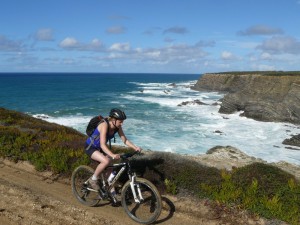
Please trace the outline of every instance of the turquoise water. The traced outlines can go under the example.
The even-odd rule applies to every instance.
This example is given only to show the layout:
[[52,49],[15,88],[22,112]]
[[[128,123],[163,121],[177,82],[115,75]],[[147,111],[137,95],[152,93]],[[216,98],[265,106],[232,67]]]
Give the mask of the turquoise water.
[[[99,113],[107,115],[112,107],[119,107],[126,112],[128,118],[123,125],[127,137],[142,148],[147,149],[196,155],[205,153],[208,149],[217,145],[231,145],[240,149],[249,155],[261,158],[270,162],[283,160],[300,165],[300,151],[287,150],[281,142],[292,134],[300,133],[300,128],[293,125],[281,123],[264,123],[241,117],[237,114],[223,115],[218,113],[219,105],[212,105],[224,96],[220,93],[214,92],[200,92],[191,90],[189,86],[194,85],[201,75],[187,74],[100,74],[78,73],[73,74],[45,73],[6,74],[2,73],[0,77],[0,107],[21,111],[36,117],[42,118],[48,121],[72,127],[83,133],[90,118]],[[201,105],[190,104],[185,106],[178,106],[181,102],[199,100],[208,105]],[[122,144],[118,138],[116,144]]]

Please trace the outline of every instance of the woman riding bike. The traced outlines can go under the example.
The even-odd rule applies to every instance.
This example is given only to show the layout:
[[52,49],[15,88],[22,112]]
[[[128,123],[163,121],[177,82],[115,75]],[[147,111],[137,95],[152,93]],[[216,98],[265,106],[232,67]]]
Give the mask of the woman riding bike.
[[110,163],[112,159],[120,159],[120,154],[115,154],[108,148],[107,142],[113,138],[114,138],[115,133],[118,133],[120,137],[124,144],[136,151],[141,151],[141,148],[136,146],[130,141],[126,137],[123,131],[122,127],[123,123],[126,118],[125,113],[119,109],[114,108],[109,112],[109,117],[104,119],[97,127],[94,131],[92,135],[86,140],[85,147],[86,154],[92,159],[100,163],[97,166],[93,175],[89,180],[91,187],[96,190],[100,189],[99,185],[97,181],[98,181],[99,176],[102,172]]

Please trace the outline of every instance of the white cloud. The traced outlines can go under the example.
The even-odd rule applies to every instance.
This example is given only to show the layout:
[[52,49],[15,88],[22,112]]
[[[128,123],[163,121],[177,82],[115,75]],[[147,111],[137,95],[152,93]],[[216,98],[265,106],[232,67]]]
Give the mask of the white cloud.
[[102,62],[110,63],[114,62],[114,66],[122,62],[122,65],[131,65],[135,68],[142,68],[148,71],[171,71],[175,71],[179,72],[184,70],[177,70],[174,68],[183,68],[187,71],[192,71],[196,68],[203,68],[203,62],[208,54],[208,53],[202,50],[199,46],[195,45],[178,44],[159,48],[143,48],[139,47],[134,49],[132,49],[128,43],[115,43],[107,49],[110,54],[104,54],[95,58],[95,62],[101,61]]
[[140,53],[144,50],[141,48],[137,48],[134,50],[138,53]]
[[258,35],[268,35],[281,34],[284,32],[279,28],[274,28],[264,25],[256,25],[248,28],[244,31],[239,31],[238,34],[241,35],[245,36]]
[[123,56],[124,55],[119,53],[113,52],[109,54],[107,58],[109,59],[113,59],[122,58]]
[[201,48],[194,45],[176,44],[178,45],[173,45],[161,48],[153,48],[145,49],[144,51],[144,55],[146,58],[149,57],[152,59],[171,62],[185,63],[188,61],[186,60],[193,61],[198,61],[198,60],[207,56],[207,53],[202,50]]
[[48,28],[44,28],[46,29],[41,29],[37,31],[35,35],[35,39],[38,41],[52,41],[54,40],[53,35],[53,30]]
[[121,26],[113,26],[115,27],[111,27],[106,30],[107,33],[112,34],[121,34],[126,32],[126,28]]
[[92,44],[96,46],[97,46],[101,45],[101,41],[98,39],[96,38],[92,40]]
[[87,51],[103,51],[104,47],[102,43],[99,39],[96,38],[94,39],[89,43],[81,43],[74,38],[70,37],[68,37],[61,41],[61,43],[59,45],[61,48],[70,50]]
[[262,44],[257,46],[257,48],[262,50],[266,52],[269,52],[275,54],[281,54],[285,53],[294,54],[300,54],[300,42],[294,38],[293,37],[285,36],[276,36],[264,41]]
[[0,51],[7,52],[5,51],[10,52],[18,52],[22,50],[22,43],[19,41],[11,40],[6,37],[7,36],[0,35]]
[[98,51],[96,52],[104,51],[104,47],[103,43],[98,39],[96,38],[92,40],[91,43],[83,44],[82,43],[79,49],[79,50],[84,51]]
[[71,48],[78,47],[78,43],[79,44],[77,40],[76,39],[71,37],[68,37],[64,39],[59,45],[60,47],[65,48]]
[[253,62],[251,61],[257,61],[257,57],[252,55],[250,56],[249,57],[249,61]]
[[221,59],[226,60],[231,60],[236,58],[233,54],[233,53],[227,51],[223,51],[221,54]]
[[159,58],[161,55],[161,51],[157,50],[153,50],[155,51],[150,51],[145,53],[146,56],[152,58]]
[[264,60],[271,60],[272,58],[271,54],[267,53],[268,52],[263,52],[260,56],[261,59]]
[[129,51],[130,49],[130,44],[128,43],[116,43],[110,46],[112,47],[108,48],[112,51]]

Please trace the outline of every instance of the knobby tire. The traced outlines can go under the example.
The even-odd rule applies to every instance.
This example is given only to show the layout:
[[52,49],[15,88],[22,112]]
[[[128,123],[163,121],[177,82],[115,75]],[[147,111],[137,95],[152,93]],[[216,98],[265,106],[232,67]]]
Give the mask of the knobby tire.
[[129,217],[138,223],[147,224],[154,223],[160,215],[162,208],[162,202],[160,194],[155,186],[149,181],[143,178],[136,178],[135,183],[135,190],[138,184],[141,189],[142,194],[144,201],[140,203],[136,203],[134,200],[130,184],[130,181],[127,181],[122,188],[121,199],[122,206]]
[[81,203],[88,206],[93,206],[97,205],[99,201],[100,201],[98,192],[96,192],[88,190],[89,186],[89,185],[85,183],[89,178],[93,175],[94,171],[92,168],[84,165],[82,165],[78,167],[73,171],[71,179],[72,191],[77,200]]

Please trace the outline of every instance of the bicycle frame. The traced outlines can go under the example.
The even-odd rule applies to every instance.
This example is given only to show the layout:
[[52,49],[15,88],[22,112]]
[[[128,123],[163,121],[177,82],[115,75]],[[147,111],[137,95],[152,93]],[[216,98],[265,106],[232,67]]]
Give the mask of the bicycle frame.
[[[119,163],[109,165],[100,176],[99,182],[101,182],[99,190],[93,189],[89,181],[90,177],[94,172],[93,168],[85,165],[81,165],[74,169],[71,179],[72,191],[79,202],[88,206],[95,206],[102,200],[108,200],[115,206],[121,204],[124,209],[126,214],[132,219],[138,223],[147,224],[153,223],[160,215],[162,208],[162,201],[158,189],[148,180],[137,176],[136,172],[131,167],[132,161],[128,159],[134,155],[128,153],[119,156],[123,160]],[[111,169],[115,170],[116,174],[114,178],[108,182],[109,174]],[[117,192],[119,196],[115,196],[114,191],[115,187]],[[118,187],[118,181],[122,181],[122,185]],[[123,180],[123,175],[126,176],[126,180]]]
[[117,168],[121,167],[121,168],[113,179],[111,183],[109,184],[108,185],[107,189],[106,186],[106,180],[102,172],[101,174],[102,184],[105,190],[109,193],[114,186],[115,184],[127,168],[127,171],[128,177],[130,181],[130,185],[133,195],[134,199],[136,203],[140,203],[144,200],[142,196],[141,190],[139,185],[136,185],[136,190],[135,187],[136,173],[131,170],[130,162],[128,161],[108,166],[105,170],[109,169],[110,168]]

